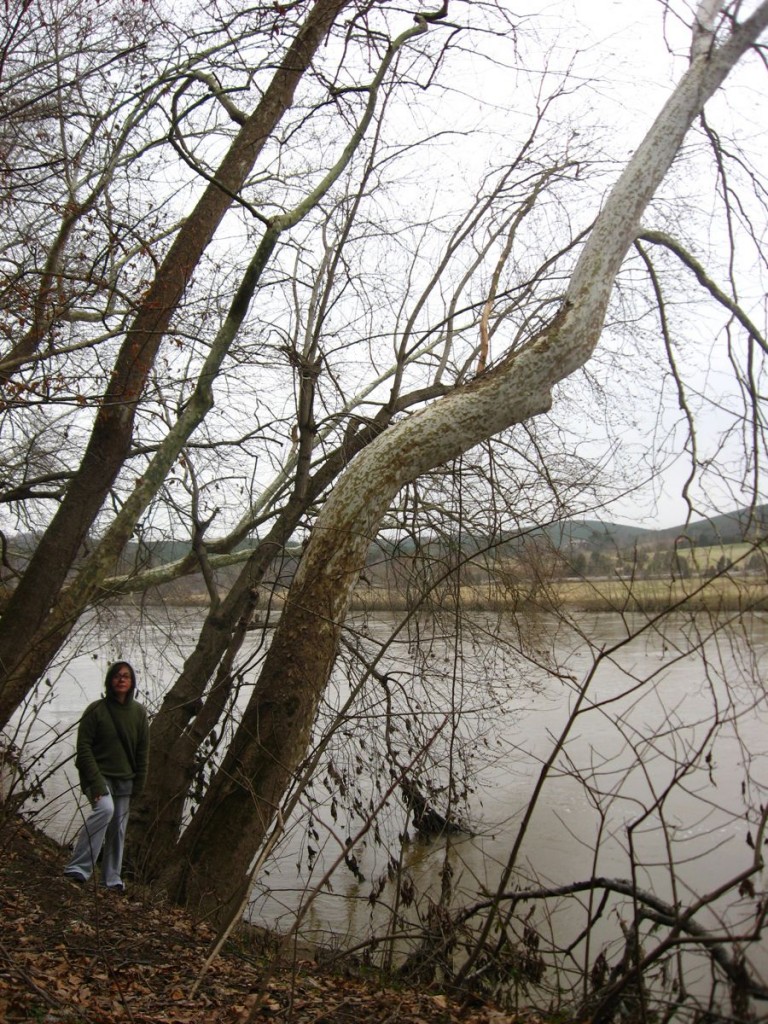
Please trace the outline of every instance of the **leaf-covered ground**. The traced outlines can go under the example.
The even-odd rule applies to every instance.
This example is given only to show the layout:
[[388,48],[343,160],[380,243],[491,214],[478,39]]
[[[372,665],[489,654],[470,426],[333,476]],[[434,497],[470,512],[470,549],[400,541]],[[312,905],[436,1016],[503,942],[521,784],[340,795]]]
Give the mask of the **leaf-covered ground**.
[[137,888],[120,897],[92,886],[78,887],[61,876],[66,852],[17,818],[0,822],[0,1021],[45,1024],[107,1024],[117,1021],[138,1024],[244,1024],[248,1021],[282,1024],[356,1024],[362,1020],[371,1024],[510,1024],[517,1019],[487,1006],[462,1007],[436,992],[384,987],[371,980],[327,972],[309,958],[275,967],[254,939],[232,941],[203,973],[214,932],[178,909]]

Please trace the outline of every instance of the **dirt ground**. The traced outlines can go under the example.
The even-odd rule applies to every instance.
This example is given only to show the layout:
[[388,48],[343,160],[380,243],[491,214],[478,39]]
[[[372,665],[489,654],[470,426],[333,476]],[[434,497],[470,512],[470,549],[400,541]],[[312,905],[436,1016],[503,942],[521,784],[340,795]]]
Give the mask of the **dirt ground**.
[[237,936],[204,971],[214,936],[212,930],[138,886],[119,896],[90,885],[78,886],[62,877],[65,851],[17,817],[0,819],[0,1021],[45,1024],[108,1024],[118,1021],[134,1024],[245,1024],[250,1021],[283,1024],[354,1024],[363,1020],[371,1024],[516,1024],[522,1020],[486,1006],[462,1007],[438,992],[381,986],[373,980],[327,971],[309,958],[276,965],[257,936]]

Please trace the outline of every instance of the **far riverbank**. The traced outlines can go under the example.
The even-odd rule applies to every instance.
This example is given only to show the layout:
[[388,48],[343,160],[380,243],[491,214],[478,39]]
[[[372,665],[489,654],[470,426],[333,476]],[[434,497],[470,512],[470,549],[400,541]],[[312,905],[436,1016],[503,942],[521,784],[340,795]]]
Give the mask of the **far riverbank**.
[[[682,579],[658,578],[654,579],[612,578],[569,578],[550,581],[519,581],[509,586],[493,583],[456,586],[447,582],[423,594],[404,593],[396,589],[360,583],[350,604],[353,612],[405,612],[419,607],[436,612],[455,610],[457,600],[462,610],[469,612],[520,612],[524,611],[618,613],[636,612],[659,613],[668,610],[717,613],[768,612],[768,582],[757,577],[722,576],[712,579],[697,577]],[[141,603],[204,609],[210,602],[207,594],[180,596],[155,592],[154,602],[151,594],[142,593]],[[281,609],[287,592],[268,592],[262,605],[270,604],[276,613]],[[119,602],[129,606],[138,602],[132,594]]]

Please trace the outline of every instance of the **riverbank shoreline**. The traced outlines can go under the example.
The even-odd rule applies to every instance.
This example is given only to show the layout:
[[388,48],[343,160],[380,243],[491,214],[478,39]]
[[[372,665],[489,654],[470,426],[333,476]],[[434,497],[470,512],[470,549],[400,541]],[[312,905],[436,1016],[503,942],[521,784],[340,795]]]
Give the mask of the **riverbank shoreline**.
[[[690,577],[685,579],[571,578],[506,587],[495,584],[454,586],[445,584],[416,599],[398,591],[361,583],[353,595],[350,611],[357,613],[403,613],[418,610],[427,613],[453,611],[501,613],[584,612],[624,614],[630,612],[660,613],[666,611],[684,610],[689,612],[734,613],[768,612],[768,582],[752,577],[737,579],[725,576],[717,579]],[[119,603],[128,606],[150,603],[172,607],[206,609],[209,604],[209,596],[175,598],[157,593],[153,602],[143,595],[140,601],[124,597]],[[269,600],[276,620],[284,602],[284,595],[271,593]]]
[[205,966],[215,935],[210,926],[167,902],[162,895],[137,885],[121,897],[92,886],[78,887],[61,876],[67,851],[20,817],[0,809],[0,1018],[10,1024],[32,1021],[48,1024],[118,1023],[153,1024],[168,1020],[178,1024],[316,1024],[320,1021],[355,1024],[362,1020],[396,1020],[402,1024],[540,1024],[541,1018],[532,1013],[509,1015],[489,1005],[463,1007],[435,989],[411,989],[324,968],[303,949],[292,948],[287,960],[274,959],[274,937],[244,923],[206,970]]

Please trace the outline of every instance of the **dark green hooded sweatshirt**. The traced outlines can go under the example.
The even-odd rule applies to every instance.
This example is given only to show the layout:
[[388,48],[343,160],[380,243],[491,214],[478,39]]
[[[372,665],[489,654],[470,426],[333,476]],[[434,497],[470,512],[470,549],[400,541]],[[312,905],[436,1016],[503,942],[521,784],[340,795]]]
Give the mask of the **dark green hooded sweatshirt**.
[[140,793],[146,781],[149,759],[149,735],[148,718],[145,708],[134,700],[134,686],[121,704],[109,690],[105,697],[89,705],[81,718],[77,735],[76,764],[82,790],[91,802],[109,791],[104,777],[122,782],[131,782],[134,796]]

